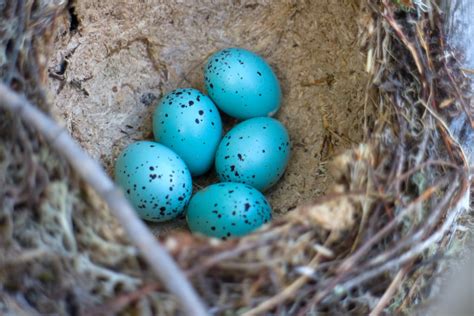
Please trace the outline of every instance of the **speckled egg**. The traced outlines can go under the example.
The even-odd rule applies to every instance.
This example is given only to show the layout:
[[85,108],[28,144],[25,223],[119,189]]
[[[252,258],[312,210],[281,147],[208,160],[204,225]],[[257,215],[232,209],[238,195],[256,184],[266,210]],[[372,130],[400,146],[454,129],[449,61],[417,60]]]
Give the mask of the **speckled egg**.
[[163,97],[156,108],[153,117],[153,129],[155,140],[170,148],[178,154],[185,162],[193,176],[198,176],[203,174],[211,168],[213,163],[216,150],[222,135],[222,124],[219,112],[211,99],[197,90],[188,88],[174,90]]
[[219,145],[216,155],[215,165],[217,173],[221,181],[245,183],[263,191],[274,185],[282,176],[290,158],[290,142],[288,133],[285,127],[276,119],[264,117],[250,119],[239,123],[226,134]]
[[140,217],[146,220],[160,222],[169,220],[175,218],[183,213],[184,209],[192,194],[192,179],[189,171],[182,159],[174,152],[168,148],[158,143],[149,141],[138,141],[125,148],[116,161],[115,168],[115,178],[117,183],[122,187],[125,192],[127,197],[135,208]]
[[187,222],[191,231],[195,233],[200,233],[207,236],[225,239],[232,237],[245,235],[253,231],[271,220],[271,207],[263,195],[255,189],[247,185],[239,183],[220,183],[211,185],[195,194],[191,199],[187,208],[186,215]]
[[272,116],[279,108],[282,99],[282,95],[278,79],[273,71],[266,61],[258,55],[250,51],[239,48],[229,48],[217,52],[209,58],[205,67],[205,86],[208,94],[219,108],[228,115],[240,119],[245,119],[262,116]]

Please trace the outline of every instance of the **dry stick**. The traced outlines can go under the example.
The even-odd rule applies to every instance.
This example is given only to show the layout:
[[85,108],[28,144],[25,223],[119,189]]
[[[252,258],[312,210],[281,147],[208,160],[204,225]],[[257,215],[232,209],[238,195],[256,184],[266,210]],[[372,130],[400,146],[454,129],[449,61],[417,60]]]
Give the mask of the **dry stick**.
[[403,268],[399,271],[379,301],[375,307],[368,316],[378,316],[382,314],[383,310],[389,302],[398,289],[399,286],[401,282],[411,267],[413,263],[409,263]]
[[[395,256],[397,252],[405,247],[410,245],[421,240],[426,236],[427,232],[434,228],[443,214],[443,210],[448,206],[455,191],[456,186],[452,186],[448,191],[444,192],[444,196],[445,195],[436,208],[432,210],[430,215],[421,228],[410,236],[397,242],[397,244],[393,247],[385,252],[380,254],[374,258],[368,261],[367,266],[374,266],[390,259],[390,257]],[[454,180],[458,180],[457,176]]]
[[23,97],[19,95],[3,84],[0,84],[0,106],[5,108],[18,115],[25,121],[35,127],[38,132],[60,153],[65,157],[74,169],[104,200],[123,226],[130,239],[140,250],[143,256],[168,290],[175,295],[181,303],[184,311],[188,315],[199,316],[208,314],[205,306],[183,273],[165,249],[156,239],[147,227],[137,216],[134,210],[121,191],[106,174],[100,165],[83,151],[81,147],[76,143],[68,133],[49,117],[43,113]]
[[[459,214],[456,210],[447,216],[446,220],[440,228],[432,234],[429,238],[415,246],[399,257],[389,261],[384,264],[369,271],[361,273],[355,276],[345,283],[341,284],[342,288],[349,290],[358,285],[383,273],[395,268],[403,265],[420,255],[424,251],[440,240],[449,230],[454,223]],[[321,295],[320,299],[324,298]]]
[[157,291],[161,289],[161,284],[154,283],[152,284],[148,284],[139,289],[135,291],[130,293],[126,293],[112,299],[104,305],[94,308],[85,311],[84,315],[94,316],[99,315],[117,315],[126,307],[142,298],[142,297]]
[[419,203],[427,199],[437,191],[438,186],[434,186],[429,188],[425,191],[416,199],[412,202],[393,219],[370,239],[355,253],[352,256],[345,260],[337,270],[339,274],[332,279],[322,292],[321,292],[314,298],[309,306],[318,303],[337,285],[349,274],[349,272],[362,256],[369,251],[371,246],[393,229],[394,229],[404,216],[410,212]]
[[422,194],[413,201],[403,210],[394,218],[381,229],[363,245],[352,255],[348,258],[341,265],[337,270],[338,273],[344,273],[352,269],[355,264],[371,249],[371,247],[399,224],[405,216],[409,213],[420,203],[428,198],[436,192],[439,186],[433,186],[424,191]]
[[[310,277],[306,275],[302,275],[282,291],[276,295],[269,299],[263,302],[259,305],[243,314],[241,316],[254,316],[262,314],[269,310],[270,310],[279,304],[285,301],[293,295],[297,291],[303,286],[307,283]],[[315,268],[319,263],[323,254],[319,251],[313,258],[307,266],[311,268]],[[331,233],[328,237],[324,245],[327,246],[333,239],[335,233]]]
[[423,78],[425,76],[425,72],[420,59],[416,51],[416,49],[413,45],[407,38],[403,32],[401,28],[396,22],[393,16],[392,11],[388,9],[389,5],[387,0],[383,0],[383,3],[387,11],[388,12],[382,13],[382,15],[390,25],[403,43],[410,52],[413,58],[416,65],[418,71]]

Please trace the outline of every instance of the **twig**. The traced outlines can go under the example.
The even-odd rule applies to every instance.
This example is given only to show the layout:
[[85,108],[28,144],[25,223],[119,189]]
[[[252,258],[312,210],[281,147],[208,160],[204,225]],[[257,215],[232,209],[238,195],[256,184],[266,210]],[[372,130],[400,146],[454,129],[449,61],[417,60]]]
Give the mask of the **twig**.
[[341,273],[346,272],[353,268],[358,261],[371,249],[371,247],[399,224],[405,216],[411,212],[415,207],[435,193],[436,193],[439,186],[433,186],[424,191],[421,195],[412,202],[393,219],[381,229],[372,237],[361,246],[353,255],[346,259],[344,263],[338,268],[338,272]]
[[[254,316],[259,315],[273,308],[280,303],[285,301],[292,296],[310,279],[309,276],[302,275],[282,291],[268,300],[265,301],[256,307],[243,314],[242,316]],[[316,260],[309,266],[315,265],[315,262],[318,262],[320,260]],[[319,252],[314,259],[319,258]]]
[[165,249],[155,238],[148,228],[137,216],[133,208],[126,199],[123,193],[106,174],[101,166],[83,151],[68,133],[49,117],[34,106],[25,98],[19,95],[3,84],[0,84],[0,106],[18,115],[26,122],[33,126],[57,151],[65,157],[77,173],[105,200],[111,211],[115,214],[127,233],[131,241],[135,244],[149,264],[153,271],[163,283],[166,288],[178,298],[186,314],[191,315],[207,315],[205,306],[183,273]]
[[[436,207],[432,210],[430,216],[425,220],[423,225],[420,229],[404,239],[400,240],[396,245],[385,252],[378,255],[374,258],[368,261],[367,266],[373,266],[389,260],[392,256],[396,256],[397,252],[405,247],[420,241],[423,240],[428,232],[435,227],[439,219],[445,214],[443,212],[452,200],[452,196],[454,195],[456,187],[455,186],[451,186],[448,191],[444,192],[444,197]],[[453,183],[455,183],[458,179],[456,177]],[[434,192],[438,191],[435,188]]]
[[[298,291],[301,287],[307,283],[310,278],[308,275],[302,275],[282,291],[268,300],[264,301],[259,305],[243,314],[242,316],[254,316],[259,315],[273,308],[279,304],[285,301]],[[324,255],[320,252],[318,252],[309,263],[308,267],[313,269],[317,267],[321,259]],[[331,233],[324,244],[326,246],[331,243],[335,235]]]
[[151,284],[148,284],[137,290],[133,292],[124,294],[114,298],[104,305],[99,307],[88,310],[85,314],[90,315],[116,315],[121,311],[127,306],[145,296],[159,290],[160,288],[160,284],[155,283]]
[[[382,238],[389,232],[396,227],[399,222],[420,203],[427,199],[437,191],[438,186],[430,187],[411,203],[394,218],[367,241],[351,256],[342,263],[336,270],[338,274],[333,279],[329,281],[328,285],[313,299],[311,305],[319,303],[323,298],[327,296],[332,289],[341,282],[349,275],[351,270],[364,254],[365,255],[376,242]],[[373,276],[370,274],[369,278]]]
[[355,276],[345,283],[341,284],[341,287],[348,290],[377,276],[396,267],[398,267],[406,263],[420,255],[424,251],[440,240],[449,230],[459,215],[459,212],[453,210],[446,219],[442,226],[427,239],[407,251],[399,257],[389,261],[382,265],[372,270],[367,271]]
[[383,311],[383,310],[389,302],[398,289],[403,279],[411,267],[413,263],[409,263],[403,268],[399,271],[379,301],[375,307],[368,316],[380,316]]
[[413,44],[409,41],[398,23],[394,19],[392,11],[388,9],[389,6],[386,0],[382,1],[387,11],[388,12],[382,13],[382,15],[390,25],[395,32],[399,38],[410,52],[413,58],[416,65],[418,71],[422,78],[425,76],[425,71],[416,49]]

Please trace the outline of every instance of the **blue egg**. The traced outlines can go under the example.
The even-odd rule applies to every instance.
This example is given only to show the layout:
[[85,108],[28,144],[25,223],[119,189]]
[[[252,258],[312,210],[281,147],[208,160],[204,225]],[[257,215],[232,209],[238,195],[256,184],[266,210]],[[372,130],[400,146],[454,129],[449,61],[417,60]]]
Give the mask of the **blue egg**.
[[222,136],[222,124],[219,112],[211,99],[197,90],[188,88],[174,90],[163,97],[156,108],[153,117],[153,129],[155,140],[170,148],[178,154],[185,162],[193,176],[198,176],[203,174],[211,168],[214,161],[215,153],[220,140]]
[[271,207],[263,195],[255,189],[247,185],[239,183],[220,183],[211,185],[195,194],[190,201],[186,211],[186,217],[189,228],[194,233],[200,233],[207,236],[225,239],[232,237],[245,235],[253,231],[271,220]]
[[184,162],[178,155],[168,148],[158,143],[149,141],[138,141],[125,148],[116,161],[115,168],[115,180],[124,190],[128,199],[135,208],[140,217],[146,220],[160,222],[172,219],[183,214],[184,209],[190,198],[192,193],[192,181],[190,173]]
[[221,181],[245,183],[263,191],[271,187],[280,179],[284,172],[288,163],[290,156],[290,141],[288,133],[284,126],[277,119],[263,117],[249,119],[238,124],[227,133],[222,140],[216,152],[215,165],[217,173]]
[[219,108],[228,115],[240,119],[245,119],[262,116],[272,116],[276,113],[280,106],[282,95],[278,79],[271,68],[262,57],[250,51],[239,48],[229,48],[217,52],[209,58],[205,67],[205,87],[208,94]]

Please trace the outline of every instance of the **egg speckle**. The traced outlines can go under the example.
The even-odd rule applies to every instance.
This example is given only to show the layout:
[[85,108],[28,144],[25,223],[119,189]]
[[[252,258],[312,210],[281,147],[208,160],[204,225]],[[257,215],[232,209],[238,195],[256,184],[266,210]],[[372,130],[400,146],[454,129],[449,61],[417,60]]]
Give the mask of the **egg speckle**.
[[240,119],[245,119],[262,116],[271,116],[275,114],[279,108],[282,97],[281,89],[277,77],[266,61],[258,55],[250,51],[239,48],[227,48],[214,54],[209,58],[205,67],[205,85],[207,93],[219,108],[225,113],[233,117]]
[[224,182],[235,182],[248,184],[262,191],[266,190],[275,184],[282,176],[289,161],[291,149],[289,136],[284,126],[278,121],[272,118],[262,117],[250,119],[239,123],[226,134],[219,145],[216,154],[215,168],[220,180]]
[[186,217],[189,228],[194,233],[200,233],[207,236],[224,239],[245,235],[253,231],[271,220],[271,207],[263,195],[255,189],[247,185],[239,183],[217,183],[209,186],[195,194],[190,201],[186,211]]
[[149,141],[138,141],[128,146],[119,156],[116,161],[115,168],[115,181],[122,187],[125,192],[126,196],[136,210],[140,217],[146,220],[160,222],[169,220],[177,217],[183,214],[184,209],[192,194],[192,185],[191,174],[182,159],[174,152],[168,148],[158,143]]
[[193,176],[198,176],[203,174],[211,168],[214,161],[214,157],[217,147],[222,136],[222,122],[218,111],[211,99],[197,90],[189,89],[178,89],[171,92],[164,96],[156,107],[153,117],[153,129],[155,140],[174,150],[185,162]]

